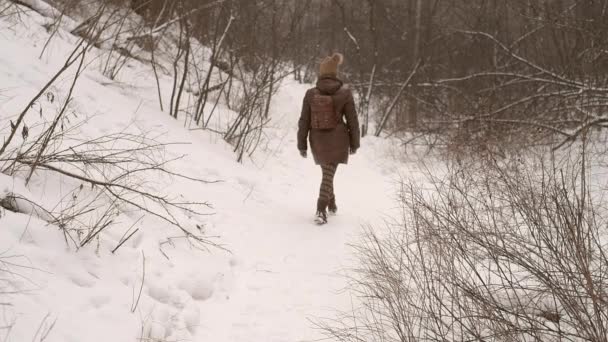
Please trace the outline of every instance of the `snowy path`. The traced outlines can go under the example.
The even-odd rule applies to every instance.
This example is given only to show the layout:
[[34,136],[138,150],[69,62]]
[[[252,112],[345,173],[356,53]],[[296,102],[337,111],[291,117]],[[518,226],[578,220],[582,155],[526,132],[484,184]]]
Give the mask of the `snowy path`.
[[265,175],[264,181],[254,187],[242,207],[233,209],[217,218],[220,227],[226,227],[225,239],[238,260],[238,282],[229,299],[218,298],[202,308],[205,319],[199,335],[218,341],[299,341],[319,338],[318,332],[311,330],[310,317],[331,317],[333,309],[349,309],[351,297],[343,291],[346,280],[338,274],[353,263],[352,249],[347,244],[355,241],[363,224],[377,220],[393,204],[389,179],[378,171],[373,160],[373,150],[364,145],[359,155],[352,157],[350,165],[340,166],[336,179],[336,191],[339,208],[339,216],[331,217],[329,225],[318,227],[312,223],[321,173],[310,158],[305,160],[297,154],[295,138],[300,99],[296,97],[303,95],[306,88],[298,85],[288,85],[285,92],[280,92],[275,101],[275,111],[282,109],[287,113],[281,123],[288,135],[274,155],[259,172]]

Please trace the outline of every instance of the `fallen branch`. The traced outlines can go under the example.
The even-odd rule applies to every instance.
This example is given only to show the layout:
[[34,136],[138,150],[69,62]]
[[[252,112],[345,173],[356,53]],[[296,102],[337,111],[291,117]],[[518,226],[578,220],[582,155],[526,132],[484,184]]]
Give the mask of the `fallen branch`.
[[129,40],[133,40],[142,38],[147,37],[153,37],[158,33],[162,31],[167,27],[177,22],[187,18],[194,14],[203,10],[211,8],[221,4],[227,0],[218,0],[214,2],[203,6],[202,6],[191,11],[183,15],[173,19],[161,25],[154,28],[148,32],[140,35],[135,35],[126,39]]

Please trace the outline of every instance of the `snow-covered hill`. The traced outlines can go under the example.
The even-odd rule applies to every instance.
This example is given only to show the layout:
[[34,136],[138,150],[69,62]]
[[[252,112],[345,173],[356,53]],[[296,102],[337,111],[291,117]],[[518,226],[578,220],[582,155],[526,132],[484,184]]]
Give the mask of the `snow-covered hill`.
[[[379,221],[393,209],[395,165],[383,156],[388,148],[382,141],[366,138],[358,155],[353,157],[350,165],[337,169],[336,190],[340,212],[325,228],[312,224],[321,171],[309,160],[302,159],[296,151],[295,132],[301,98],[307,86],[285,78],[271,106],[272,128],[268,128],[269,143],[253,158],[237,164],[230,147],[215,133],[185,128],[184,119],[176,120],[157,109],[155,81],[148,65],[131,60],[117,81],[102,76],[92,57],[76,87],[71,107],[72,125],[80,127],[63,143],[121,132],[145,133],[161,143],[174,143],[163,148],[163,158],[174,160],[169,168],[190,177],[220,182],[202,183],[183,178],[162,176],[145,180],[149,187],[194,202],[208,202],[211,206],[199,217],[180,214],[189,225],[201,227],[206,237],[219,246],[201,251],[183,240],[175,226],[131,206],[122,207],[110,230],[78,251],[58,226],[48,224],[33,205],[29,214],[0,210],[0,341],[94,342],[109,341],[310,341],[320,337],[309,319],[331,315],[333,309],[349,309],[352,298],[343,290],[347,282],[339,273],[354,261],[349,242],[355,242],[363,224]],[[18,21],[0,17],[0,122],[3,136],[10,130],[10,123],[64,62],[77,39],[64,31],[54,38],[42,58],[38,57],[50,33],[43,27],[47,19],[29,10]],[[15,177],[0,175],[0,193],[15,193],[47,208],[68,203],[64,199],[84,183],[49,171],[35,173],[26,187],[26,173]],[[70,69],[50,91],[58,98],[64,97],[76,69]],[[39,119],[50,113],[29,112],[25,120],[32,134],[41,128]],[[48,110],[60,106],[45,96],[36,107]],[[112,253],[127,233],[139,229],[124,245]],[[82,197],[88,198],[97,192],[85,186]],[[162,87],[168,90],[171,79],[164,76]],[[92,56],[103,55],[102,51],[92,49]]]

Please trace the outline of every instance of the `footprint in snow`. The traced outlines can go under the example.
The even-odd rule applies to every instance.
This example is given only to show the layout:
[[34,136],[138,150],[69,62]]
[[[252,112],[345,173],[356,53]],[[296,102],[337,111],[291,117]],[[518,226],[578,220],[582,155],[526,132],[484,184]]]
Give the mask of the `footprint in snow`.
[[89,288],[93,287],[95,284],[95,280],[97,280],[87,273],[70,273],[72,274],[68,274],[68,280],[69,278],[71,282],[80,287]]
[[190,278],[182,281],[179,287],[183,290],[187,292],[194,300],[200,301],[204,301],[208,299],[213,296],[214,290],[214,284],[212,280],[206,279],[202,279]]
[[152,284],[148,286],[148,290],[147,292],[150,297],[159,302],[165,304],[169,303],[169,301],[171,297],[168,289]]
[[94,296],[90,298],[90,301],[93,307],[97,309],[98,309],[111,302],[111,297],[107,296],[100,295],[98,296]]

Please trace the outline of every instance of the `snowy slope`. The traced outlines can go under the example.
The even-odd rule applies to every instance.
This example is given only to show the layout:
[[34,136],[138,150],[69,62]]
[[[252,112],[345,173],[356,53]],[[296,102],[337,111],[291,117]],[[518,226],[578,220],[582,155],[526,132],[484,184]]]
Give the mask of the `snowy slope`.
[[[174,237],[178,233],[164,222],[139,212],[126,211],[120,215],[118,224],[98,242],[76,251],[67,244],[60,230],[33,215],[18,214],[2,210],[0,220],[0,341],[172,341],[300,341],[317,339],[321,334],[312,327],[310,319],[330,316],[333,309],[348,309],[352,302],[339,271],[352,264],[353,258],[348,243],[355,241],[363,224],[380,221],[393,207],[395,165],[383,157],[386,148],[380,140],[364,139],[363,147],[348,166],[339,168],[335,184],[340,211],[327,227],[316,227],[312,222],[321,171],[311,161],[300,158],[295,147],[295,130],[302,96],[307,86],[285,79],[273,103],[270,144],[252,160],[237,164],[229,146],[213,133],[185,129],[183,120],[176,121],[158,110],[153,77],[145,65],[134,62],[126,67],[127,76],[117,82],[107,79],[92,65],[86,70],[77,87],[74,106],[85,120],[80,133],[91,137],[126,130],[147,131],[165,142],[185,143],[168,149],[167,156],[185,156],[172,164],[172,168],[190,176],[222,182],[203,184],[181,179],[153,179],[155,187],[194,201],[209,201],[213,207],[200,223],[214,242],[224,247],[201,251]],[[5,133],[9,123],[60,66],[76,40],[67,33],[54,40],[43,59],[37,59],[48,34],[42,26],[46,19],[29,11],[18,23],[0,18],[0,125]],[[79,185],[62,177],[46,173],[37,173],[27,187],[23,178],[0,177],[0,192],[15,192],[49,205]],[[131,225],[140,228],[139,232],[114,254],[110,252]],[[54,90],[61,94],[70,83],[69,72]],[[163,88],[169,89],[171,80],[165,76]],[[37,118],[25,119],[31,125]]]

